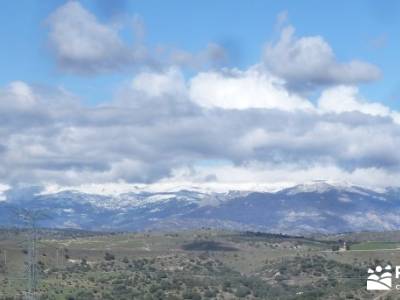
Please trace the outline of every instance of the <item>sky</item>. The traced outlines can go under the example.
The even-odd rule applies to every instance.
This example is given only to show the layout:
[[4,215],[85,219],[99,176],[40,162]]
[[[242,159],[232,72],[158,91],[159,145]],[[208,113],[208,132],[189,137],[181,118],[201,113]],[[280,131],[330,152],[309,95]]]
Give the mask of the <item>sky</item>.
[[297,183],[313,180],[344,180],[357,184],[378,187],[396,185],[400,169],[400,102],[400,80],[396,73],[399,65],[397,56],[400,51],[400,3],[396,1],[243,1],[155,1],[123,0],[41,1],[22,0],[1,2],[0,103],[0,181],[3,185],[35,184],[69,186],[112,183],[162,183],[225,184],[233,188],[248,184],[268,184]]

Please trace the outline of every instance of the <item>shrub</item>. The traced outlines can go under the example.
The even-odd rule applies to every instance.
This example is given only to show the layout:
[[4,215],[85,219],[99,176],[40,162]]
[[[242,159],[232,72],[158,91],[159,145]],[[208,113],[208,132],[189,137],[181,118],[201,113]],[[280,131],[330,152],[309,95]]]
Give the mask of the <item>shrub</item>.
[[246,296],[250,294],[250,289],[247,289],[249,288],[242,286],[244,287],[240,287],[236,290],[235,295],[236,296],[240,298],[246,297]]
[[183,297],[184,299],[201,300],[201,295],[199,293],[192,291],[188,291],[184,293],[183,292]]

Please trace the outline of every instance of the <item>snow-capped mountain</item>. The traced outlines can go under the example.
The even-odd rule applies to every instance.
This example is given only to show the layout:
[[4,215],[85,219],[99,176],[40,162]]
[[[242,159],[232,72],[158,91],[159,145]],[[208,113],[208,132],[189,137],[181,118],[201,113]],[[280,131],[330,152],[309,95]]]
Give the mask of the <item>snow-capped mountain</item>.
[[385,230],[400,229],[400,189],[390,188],[383,190],[375,190],[346,183],[335,183],[323,181],[317,181],[271,191],[267,189],[227,191],[216,191],[190,186],[147,188],[143,186],[126,186],[122,189],[98,186],[82,189],[60,189],[36,187],[15,188],[3,191],[3,201],[0,201],[0,225],[18,225],[19,220],[15,216],[15,211],[20,208],[45,211],[49,217],[41,222],[41,226],[60,227],[71,227],[92,230],[141,230],[156,229],[169,230],[202,227],[221,227],[240,230],[252,230],[291,233],[359,231],[366,230]]

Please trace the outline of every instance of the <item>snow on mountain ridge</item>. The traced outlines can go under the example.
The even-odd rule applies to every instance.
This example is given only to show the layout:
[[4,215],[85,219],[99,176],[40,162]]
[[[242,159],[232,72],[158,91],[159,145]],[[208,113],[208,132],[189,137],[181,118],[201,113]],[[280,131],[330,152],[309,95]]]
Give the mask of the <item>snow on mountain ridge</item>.
[[84,193],[74,190],[70,191],[66,190],[51,194],[53,193],[39,193],[35,196],[44,201],[68,199],[74,202],[89,203],[94,207],[112,210],[122,210],[143,207],[156,204],[166,203],[173,200],[179,201],[183,201],[186,203],[194,203],[200,206],[208,204],[213,197],[209,194],[206,194],[193,191],[163,192],[165,193],[152,193],[140,191],[141,192],[132,192],[116,195],[109,196]]
[[[83,185],[71,187],[62,187],[54,185],[48,185],[41,188],[36,188],[33,196],[48,200],[57,198],[89,203],[95,207],[114,210],[117,209],[127,209],[143,207],[147,205],[153,205],[175,201],[184,202],[188,204],[192,203],[198,206],[218,206],[223,203],[239,197],[244,197],[254,192],[271,193],[283,193],[287,195],[295,195],[299,193],[323,193],[334,189],[341,192],[353,193],[366,196],[372,192],[379,193],[372,196],[379,198],[382,191],[369,188],[357,186],[347,182],[336,182],[321,180],[301,184],[281,187],[266,184],[228,185],[217,185],[217,183],[213,183],[201,186],[197,186],[187,183],[174,184],[170,183],[156,184],[138,184],[116,183]],[[7,197],[14,194],[14,189],[7,190],[5,185],[3,194],[0,188],[0,201],[7,201],[11,199]],[[343,197],[339,199],[343,202],[350,200]],[[18,188],[15,190],[17,197],[20,194]]]
[[363,187],[359,186],[346,182],[336,182],[332,181],[318,180],[319,181],[314,181],[302,184],[296,185],[292,187],[285,189],[281,190],[281,192],[285,192],[289,195],[294,195],[300,193],[317,193],[321,194],[334,189],[343,192],[347,192],[354,193],[362,195],[366,195],[371,191],[378,193],[383,193],[385,190],[368,187]]
[[85,184],[78,186],[61,186],[54,184],[50,184],[44,185],[43,190],[39,193],[40,195],[53,194],[64,191],[76,191],[82,193],[108,196],[112,196],[130,193],[138,193],[142,192],[159,193],[178,192],[184,190],[193,191],[206,194],[219,193],[227,193],[231,191],[256,192],[274,192],[293,186],[293,183],[286,182],[270,184],[272,183],[228,183],[208,182],[202,183],[180,182],[160,182],[162,183],[144,184],[114,183],[92,184]]
[[[5,192],[9,203],[0,203],[7,217],[0,220],[5,224],[12,224],[12,208],[19,207],[30,209],[42,209],[50,211],[55,216],[48,225],[59,227],[74,224],[78,227],[93,230],[139,230],[150,229],[154,226],[168,227],[175,223],[174,228],[194,228],[198,226],[230,226],[234,224],[237,229],[265,230],[277,232],[310,231],[317,229],[328,232],[346,231],[350,230],[383,229],[390,223],[400,229],[400,222],[389,222],[385,219],[388,211],[394,215],[400,213],[400,188],[389,189],[381,194],[369,189],[345,183],[335,183],[323,181],[316,181],[295,186],[275,192],[259,192],[252,190],[232,190],[225,192],[205,191],[186,186],[169,188],[162,192],[160,188],[153,192],[146,186],[138,187],[137,185],[123,189],[124,193],[104,195],[85,193],[76,189],[64,189],[55,193],[44,192],[41,187],[19,186]],[[379,215],[383,215],[384,223],[375,218]],[[368,216],[369,222],[361,221],[364,215]],[[99,191],[95,189],[86,191]]]
[[40,195],[53,194],[64,191],[75,191],[81,193],[114,197],[118,195],[133,193],[137,194],[142,193],[151,193],[155,194],[162,193],[177,193],[184,190],[209,195],[217,193],[242,192],[267,192],[274,193],[286,190],[292,190],[293,192],[324,192],[332,188],[360,193],[364,190],[373,191],[379,193],[383,193],[386,189],[367,186],[363,186],[343,181],[315,180],[315,181],[300,183],[285,182],[275,183],[250,183],[252,182],[230,183],[208,182],[201,183],[185,182],[161,182],[149,184],[112,183],[94,184],[85,184],[78,186],[61,186],[53,184],[44,185]]

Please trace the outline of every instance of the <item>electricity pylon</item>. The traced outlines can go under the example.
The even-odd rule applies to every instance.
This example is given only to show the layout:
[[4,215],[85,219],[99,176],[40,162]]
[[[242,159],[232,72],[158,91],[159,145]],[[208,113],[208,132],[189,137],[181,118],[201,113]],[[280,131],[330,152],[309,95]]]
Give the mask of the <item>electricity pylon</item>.
[[28,246],[28,258],[26,271],[27,279],[27,290],[25,293],[25,300],[37,300],[38,298],[37,290],[38,284],[37,252],[38,237],[37,232],[37,225],[38,221],[46,218],[46,215],[41,211],[31,211],[23,210],[18,212],[18,217],[22,220],[28,231],[28,240],[27,238]]

